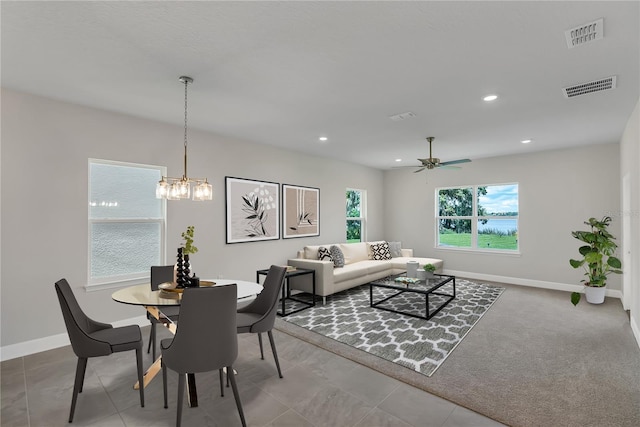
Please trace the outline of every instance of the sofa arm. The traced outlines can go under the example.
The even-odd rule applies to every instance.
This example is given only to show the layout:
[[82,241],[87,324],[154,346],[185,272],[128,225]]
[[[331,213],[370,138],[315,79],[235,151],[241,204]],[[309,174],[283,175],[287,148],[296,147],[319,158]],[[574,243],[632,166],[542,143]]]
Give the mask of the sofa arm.
[[[334,264],[330,261],[326,261],[303,259],[297,258],[288,260],[288,265],[300,268],[312,269],[315,270],[315,277],[316,295],[327,296],[333,291],[333,276]],[[311,283],[305,284],[303,285],[302,280],[292,280],[290,283],[292,288],[303,290],[307,292],[311,292]],[[302,279],[311,276],[305,275],[298,278]]]
[[407,249],[403,248],[401,249],[402,257],[413,257],[413,249]]

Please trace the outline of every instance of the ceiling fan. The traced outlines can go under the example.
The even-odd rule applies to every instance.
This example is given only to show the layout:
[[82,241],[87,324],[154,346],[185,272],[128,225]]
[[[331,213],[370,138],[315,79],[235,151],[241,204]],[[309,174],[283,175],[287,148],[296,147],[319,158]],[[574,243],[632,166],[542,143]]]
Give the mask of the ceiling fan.
[[434,158],[432,154],[432,143],[435,137],[428,137],[426,138],[429,143],[429,158],[423,159],[418,159],[422,164],[414,173],[420,172],[426,169],[429,170],[436,168],[445,167],[451,167],[451,165],[470,162],[472,161],[469,159],[462,159],[444,162],[441,162],[439,158]]

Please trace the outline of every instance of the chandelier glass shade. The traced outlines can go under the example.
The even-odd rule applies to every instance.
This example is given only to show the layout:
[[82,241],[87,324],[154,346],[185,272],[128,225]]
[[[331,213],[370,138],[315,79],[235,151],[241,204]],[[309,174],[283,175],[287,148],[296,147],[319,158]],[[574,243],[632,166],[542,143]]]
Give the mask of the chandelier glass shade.
[[203,201],[212,200],[213,196],[213,189],[211,184],[209,184],[206,178],[189,178],[187,174],[187,165],[188,163],[187,150],[187,90],[188,84],[193,83],[193,78],[186,76],[182,76],[178,79],[185,85],[185,104],[184,127],[184,173],[181,178],[163,176],[156,186],[156,197],[160,199],[174,200],[187,199],[191,198],[195,201]]

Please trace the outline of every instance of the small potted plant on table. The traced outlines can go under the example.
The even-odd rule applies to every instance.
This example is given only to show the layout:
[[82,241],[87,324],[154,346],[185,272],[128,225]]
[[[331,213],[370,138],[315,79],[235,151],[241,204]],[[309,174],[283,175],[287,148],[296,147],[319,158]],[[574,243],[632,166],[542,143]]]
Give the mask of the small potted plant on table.
[[419,270],[419,278],[422,279],[432,279],[436,277],[434,274],[436,267],[432,264],[427,264],[425,265],[424,265],[422,270]]
[[[607,229],[611,221],[611,217],[605,216],[601,220],[597,220],[593,217],[583,223],[591,227],[590,231],[572,231],[572,236],[585,244],[578,249],[582,259],[570,259],[570,265],[574,268],[584,267],[587,279],[583,280],[587,302],[598,304],[604,302],[605,288],[608,275],[612,273],[618,274],[622,273],[620,260],[614,255],[618,245],[614,242],[615,237],[609,233]],[[580,301],[581,297],[579,292],[572,292],[571,301],[575,307]]]

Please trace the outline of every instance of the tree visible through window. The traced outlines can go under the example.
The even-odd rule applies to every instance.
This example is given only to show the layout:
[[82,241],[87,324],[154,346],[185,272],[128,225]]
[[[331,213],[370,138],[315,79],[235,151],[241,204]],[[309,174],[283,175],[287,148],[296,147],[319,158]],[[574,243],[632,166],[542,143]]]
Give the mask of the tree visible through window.
[[497,185],[475,186],[456,188],[446,188],[436,190],[438,199],[437,207],[438,247],[465,248],[495,250],[518,250],[518,184]]
[[161,265],[164,259],[165,201],[155,198],[155,187],[163,174],[162,167],[89,159],[89,284],[100,284],[144,278],[148,278],[150,266]]
[[346,192],[346,239],[348,243],[357,242],[362,242],[365,238],[364,233],[365,211],[365,195],[363,190],[347,189]]

